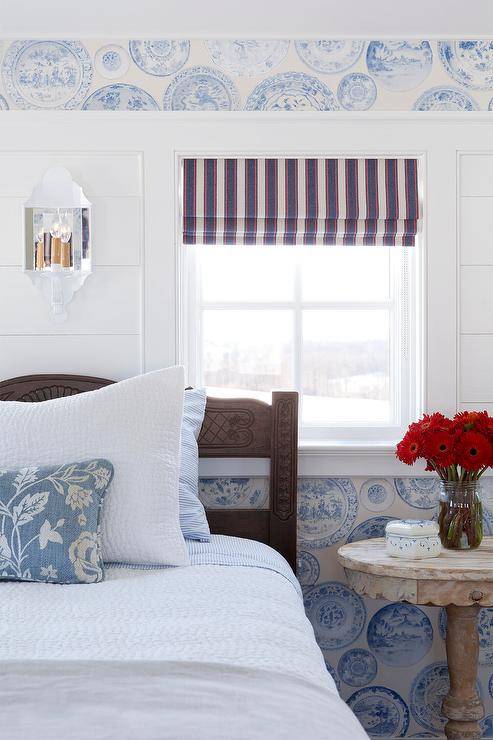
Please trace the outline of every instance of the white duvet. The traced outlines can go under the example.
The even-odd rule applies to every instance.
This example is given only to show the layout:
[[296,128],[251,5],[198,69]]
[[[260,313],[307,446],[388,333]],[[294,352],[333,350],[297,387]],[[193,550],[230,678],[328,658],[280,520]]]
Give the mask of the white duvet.
[[193,544],[190,567],[163,569],[108,568],[106,580],[100,584],[65,586],[5,582],[0,584],[0,726],[10,740],[32,736],[39,738],[115,738],[156,739],[229,738],[298,738],[301,730],[311,739],[354,740],[367,736],[338,695],[306,617],[294,577],[281,557],[263,545],[217,536],[212,545]]

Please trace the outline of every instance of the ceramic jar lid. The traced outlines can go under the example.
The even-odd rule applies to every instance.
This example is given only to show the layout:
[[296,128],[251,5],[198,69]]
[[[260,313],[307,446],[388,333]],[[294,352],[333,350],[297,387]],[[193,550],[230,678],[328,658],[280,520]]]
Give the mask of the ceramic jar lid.
[[404,519],[402,520],[395,520],[388,522],[385,529],[386,535],[392,534],[408,536],[435,536],[439,534],[439,527],[437,522],[432,520],[422,520]]

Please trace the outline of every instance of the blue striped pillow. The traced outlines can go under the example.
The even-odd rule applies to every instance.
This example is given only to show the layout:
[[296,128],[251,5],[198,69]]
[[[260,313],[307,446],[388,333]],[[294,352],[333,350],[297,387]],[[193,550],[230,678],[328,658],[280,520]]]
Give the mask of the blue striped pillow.
[[185,390],[183,418],[181,432],[181,455],[179,485],[180,525],[184,538],[206,542],[210,542],[211,535],[204,508],[198,497],[198,471],[199,466],[197,441],[204,418],[206,399],[205,389]]

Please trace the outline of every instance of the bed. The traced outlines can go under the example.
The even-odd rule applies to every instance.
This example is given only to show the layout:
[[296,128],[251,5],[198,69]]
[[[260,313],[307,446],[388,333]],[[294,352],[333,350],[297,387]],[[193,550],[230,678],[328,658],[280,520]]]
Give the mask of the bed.
[[[202,457],[266,457],[271,463],[271,498],[268,510],[228,510],[207,512],[213,536],[211,543],[188,542],[191,565],[187,568],[110,565],[104,583],[77,587],[7,582],[0,583],[0,726],[5,737],[15,740],[28,737],[90,739],[117,738],[162,739],[299,738],[302,733],[313,739],[352,740],[368,737],[339,696],[304,612],[300,588],[293,572],[296,554],[297,393],[274,393],[271,405],[252,399],[208,399],[198,446]],[[0,383],[0,400],[41,401],[103,387],[112,381],[81,376],[51,375],[18,378]]]

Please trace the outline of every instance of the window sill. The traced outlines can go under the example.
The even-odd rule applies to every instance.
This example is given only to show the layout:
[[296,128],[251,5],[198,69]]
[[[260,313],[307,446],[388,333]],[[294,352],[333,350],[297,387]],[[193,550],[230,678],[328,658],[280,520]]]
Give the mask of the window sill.
[[299,454],[308,456],[313,455],[335,456],[348,455],[356,455],[360,456],[380,454],[394,456],[397,442],[370,442],[326,441],[300,440],[298,445],[299,449]]

